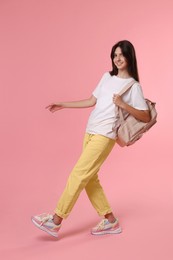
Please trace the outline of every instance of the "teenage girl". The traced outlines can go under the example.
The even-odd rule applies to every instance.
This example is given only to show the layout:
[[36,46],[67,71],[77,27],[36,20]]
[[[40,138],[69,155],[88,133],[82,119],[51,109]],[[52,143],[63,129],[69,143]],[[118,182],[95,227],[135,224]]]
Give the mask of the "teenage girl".
[[[98,177],[98,173],[101,166],[110,153],[116,142],[116,133],[114,130],[118,122],[118,118],[117,107],[121,107],[125,113],[129,113],[139,120],[147,123],[150,119],[149,111],[145,101],[139,81],[135,50],[132,44],[129,41],[125,40],[117,43],[112,47],[111,55],[112,65],[112,71],[104,73],[99,83],[89,98],[81,101],[65,102],[59,102],[51,104],[46,107],[48,109],[53,113],[65,108],[80,108],[95,107],[89,118],[84,139],[82,154],[70,174],[65,188],[58,202],[53,215],[47,214],[43,214],[32,217],[33,223],[40,229],[57,238],[63,219],[68,217],[82,190],[85,189],[89,199],[97,212],[103,218],[90,232],[95,235],[102,234],[116,234],[121,232],[121,228],[118,220],[115,216],[106,197]],[[128,92],[121,97],[118,94],[123,88],[126,85],[134,79],[137,81]]]

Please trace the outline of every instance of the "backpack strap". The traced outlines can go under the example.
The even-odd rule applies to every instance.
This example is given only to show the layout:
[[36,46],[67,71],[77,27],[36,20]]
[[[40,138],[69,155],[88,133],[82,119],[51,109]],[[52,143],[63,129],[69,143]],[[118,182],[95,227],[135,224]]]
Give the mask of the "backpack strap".
[[[133,84],[137,82],[134,80],[133,80],[125,86],[118,94],[120,96],[121,96],[127,92],[133,85]],[[124,119],[123,112],[121,108],[119,107],[118,106],[118,111],[120,122],[121,123],[123,123]]]
[[124,94],[132,87],[134,83],[137,83],[135,82],[137,81],[133,80],[125,86],[125,87],[117,94],[121,96]]

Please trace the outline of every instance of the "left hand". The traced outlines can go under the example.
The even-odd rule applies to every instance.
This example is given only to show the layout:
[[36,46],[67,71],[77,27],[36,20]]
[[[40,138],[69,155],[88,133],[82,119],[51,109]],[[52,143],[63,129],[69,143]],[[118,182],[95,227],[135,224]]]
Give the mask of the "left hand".
[[114,94],[113,97],[113,103],[118,106],[118,107],[123,108],[124,104],[124,103],[120,95]]

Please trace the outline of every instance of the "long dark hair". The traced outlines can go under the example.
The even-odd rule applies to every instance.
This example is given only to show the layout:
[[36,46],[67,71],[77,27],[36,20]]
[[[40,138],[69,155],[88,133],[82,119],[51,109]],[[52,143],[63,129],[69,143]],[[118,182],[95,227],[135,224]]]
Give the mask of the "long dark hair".
[[137,62],[136,55],[134,47],[129,41],[125,40],[121,41],[120,41],[113,46],[111,51],[111,55],[110,55],[112,62],[112,71],[110,71],[110,74],[111,76],[116,75],[118,74],[118,70],[114,63],[114,59],[115,51],[117,47],[120,47],[123,55],[126,59],[128,64],[128,71],[129,75],[135,79],[137,81],[139,81],[139,77],[138,73]]

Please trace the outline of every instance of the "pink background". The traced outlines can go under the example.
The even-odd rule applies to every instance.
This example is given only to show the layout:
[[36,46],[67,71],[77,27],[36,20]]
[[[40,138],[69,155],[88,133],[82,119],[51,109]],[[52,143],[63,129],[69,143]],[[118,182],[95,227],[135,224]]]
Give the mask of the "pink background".
[[[84,1],[76,0],[70,1],[40,0],[0,0],[0,84],[1,88],[0,103],[1,122],[0,133],[1,182],[0,196],[1,200],[0,253],[1,259],[68,259],[72,257],[76,259],[96,259],[100,258],[153,260],[158,259],[173,260],[172,246],[173,236],[173,186],[172,165],[173,125],[171,121],[172,115],[172,100],[173,92],[172,87],[173,35],[172,37],[173,20],[172,16],[173,4],[171,0],[152,1],[146,0],[142,2],[137,0],[122,1],[108,0]],[[53,210],[66,182],[69,173],[81,152],[82,141],[87,120],[91,109],[77,110],[65,110],[52,114],[44,109],[46,105],[55,101],[77,100],[89,97],[103,73],[111,69],[110,52],[112,45],[122,39],[129,39],[135,46],[138,60],[139,72],[144,95],[157,103],[158,114],[158,123],[143,138],[140,142],[129,148],[116,147],[101,170],[100,175],[104,188],[113,208],[121,223],[123,230],[122,235],[97,237],[90,236],[90,228],[98,222],[99,218],[83,192],[70,216],[64,223],[58,241],[38,230],[33,226],[30,220],[31,215]]]

